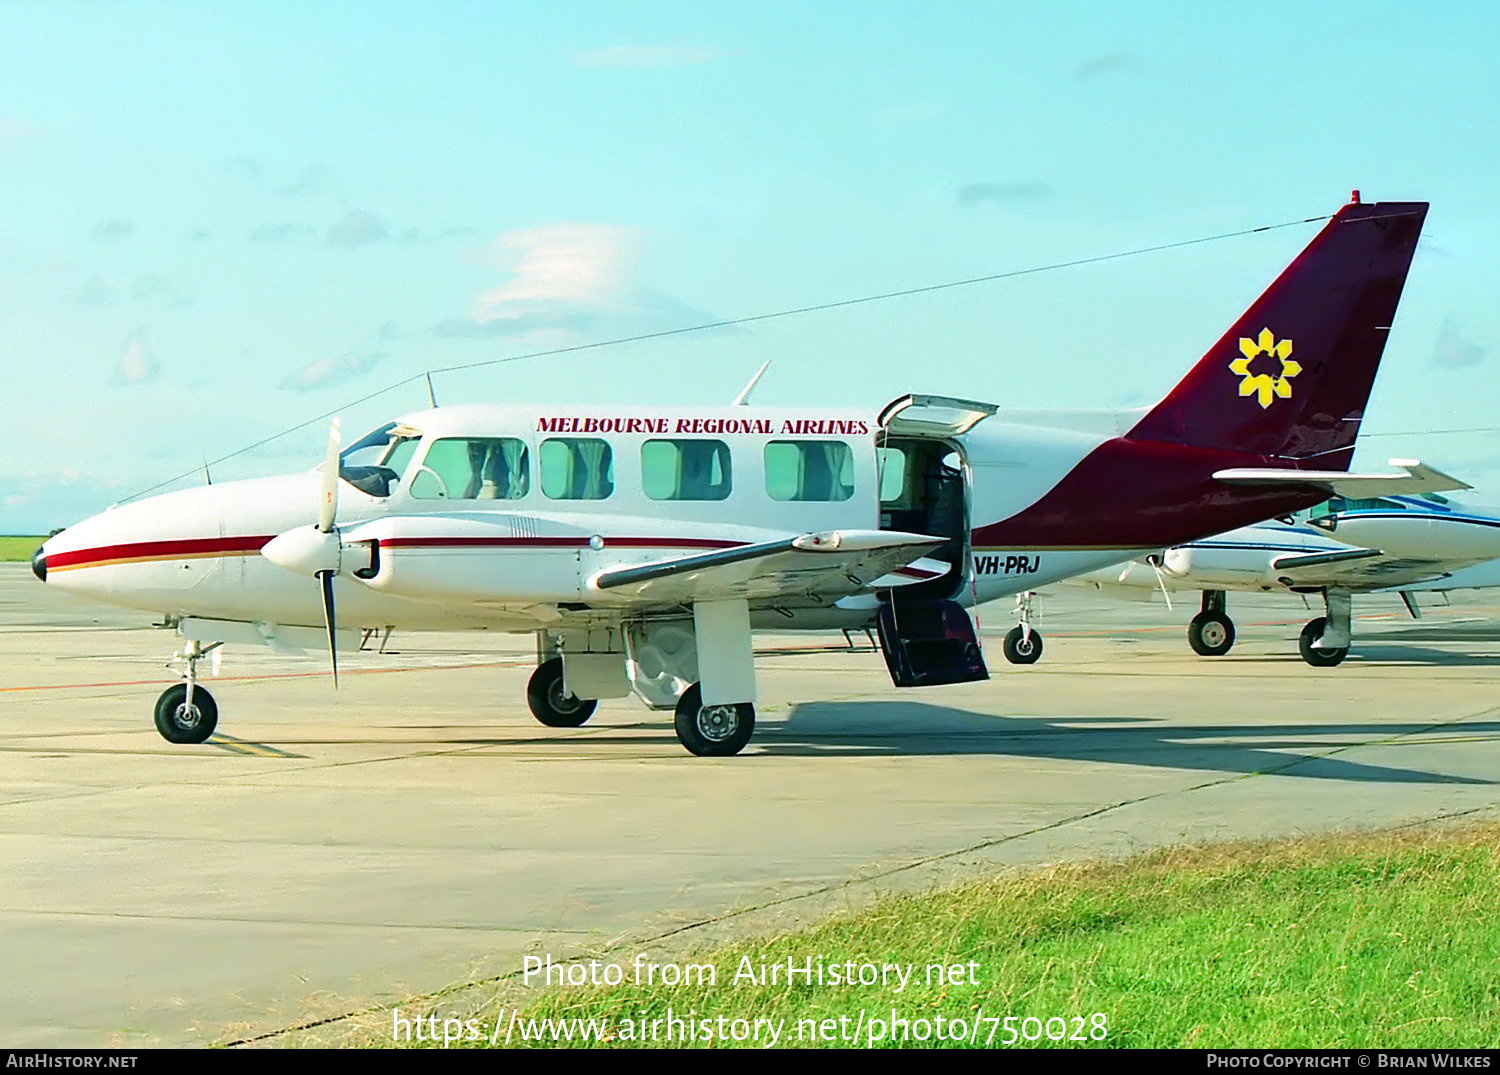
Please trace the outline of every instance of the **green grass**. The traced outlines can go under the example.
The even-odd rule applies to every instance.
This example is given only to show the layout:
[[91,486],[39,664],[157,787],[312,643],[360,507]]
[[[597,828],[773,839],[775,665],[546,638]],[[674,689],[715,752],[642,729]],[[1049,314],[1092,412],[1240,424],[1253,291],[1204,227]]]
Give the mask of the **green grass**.
[[[625,986],[551,990],[524,1001],[526,1018],[603,1017],[613,1020],[665,1019],[666,1014],[783,1020],[783,1046],[802,1021],[889,1015],[892,1008],[907,1018],[1063,1016],[1086,1035],[1101,1012],[1109,1030],[1104,1042],[1059,1042],[1113,1047],[1367,1048],[1498,1047],[1500,1039],[1500,824],[1451,831],[1376,835],[1164,851],[1119,863],[1051,868],[925,895],[896,898],[800,932],[669,959],[714,965],[715,986],[637,986],[629,982],[634,951],[618,950],[599,957],[625,967]],[[734,983],[735,970],[746,956],[753,967],[822,955],[826,960],[912,964],[918,980],[898,994],[889,988]],[[928,963],[964,964],[977,963],[977,984],[929,985],[920,980]],[[1009,1036],[998,1023],[993,1044]],[[502,1007],[485,1018],[510,1018]]]
[[41,536],[0,536],[0,562],[28,561],[36,550],[46,539]]

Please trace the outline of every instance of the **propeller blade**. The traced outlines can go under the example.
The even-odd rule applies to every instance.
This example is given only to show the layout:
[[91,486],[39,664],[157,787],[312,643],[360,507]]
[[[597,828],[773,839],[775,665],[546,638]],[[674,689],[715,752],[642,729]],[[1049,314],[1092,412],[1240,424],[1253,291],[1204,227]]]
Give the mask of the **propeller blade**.
[[1156,580],[1164,598],[1168,610],[1172,611],[1172,603],[1168,589],[1165,582],[1165,578],[1161,566],[1154,557],[1149,561],[1155,574]]
[[317,573],[321,586],[323,610],[328,637],[330,662],[334,688],[338,687],[338,665],[336,639],[336,616],[333,589],[335,572],[325,570]]
[[336,515],[341,441],[340,422],[336,416],[330,426],[327,451],[322,476],[322,482],[317,529],[325,533],[331,531]]

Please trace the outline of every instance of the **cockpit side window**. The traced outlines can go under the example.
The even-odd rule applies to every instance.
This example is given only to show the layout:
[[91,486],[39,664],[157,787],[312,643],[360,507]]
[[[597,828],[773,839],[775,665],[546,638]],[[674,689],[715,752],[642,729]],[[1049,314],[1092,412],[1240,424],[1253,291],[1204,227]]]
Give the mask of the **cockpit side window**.
[[340,454],[340,477],[361,491],[371,496],[386,497],[391,494],[420,437],[417,431],[390,421],[344,449]]
[[524,497],[529,491],[529,450],[524,442],[513,438],[444,438],[433,442],[421,462],[413,470],[409,484],[410,494],[414,499],[512,500]]

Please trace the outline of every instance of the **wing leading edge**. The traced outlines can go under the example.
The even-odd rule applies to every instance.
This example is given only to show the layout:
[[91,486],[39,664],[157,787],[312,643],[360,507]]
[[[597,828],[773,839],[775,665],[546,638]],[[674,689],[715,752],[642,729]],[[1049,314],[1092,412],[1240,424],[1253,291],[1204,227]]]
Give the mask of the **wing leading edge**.
[[949,564],[922,556],[945,543],[943,538],[898,532],[846,530],[807,534],[634,566],[606,569],[591,578],[589,588],[611,596],[654,605],[743,598],[755,601],[822,604],[853,594],[907,585],[940,577],[951,569]]
[[1362,548],[1345,551],[1284,556],[1273,561],[1273,567],[1283,584],[1295,589],[1312,588],[1331,588],[1354,591],[1375,591],[1428,582],[1446,577],[1453,571],[1479,561],[1420,558],[1392,555],[1376,549]]

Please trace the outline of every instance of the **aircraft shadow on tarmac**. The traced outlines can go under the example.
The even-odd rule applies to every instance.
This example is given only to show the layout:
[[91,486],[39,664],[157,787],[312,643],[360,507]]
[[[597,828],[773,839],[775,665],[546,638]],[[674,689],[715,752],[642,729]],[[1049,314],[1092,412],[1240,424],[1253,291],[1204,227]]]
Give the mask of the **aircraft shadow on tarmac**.
[[[1346,663],[1353,664],[1361,662],[1409,666],[1500,667],[1500,654],[1455,652],[1449,649],[1434,649],[1418,645],[1387,645],[1386,640],[1405,641],[1404,637],[1398,634],[1381,635],[1378,641],[1355,638]],[[1253,663],[1271,665],[1282,664],[1305,670],[1305,663],[1295,654],[1247,654],[1215,659],[1217,663],[1230,667],[1236,664]],[[1431,634],[1411,635],[1412,642],[1442,640],[1460,643],[1485,640],[1467,636],[1436,639]]]
[[[939,706],[885,702],[815,703],[795,706],[786,722],[762,723],[753,742],[764,754],[919,756],[981,754],[1123,764],[1232,773],[1277,773],[1290,776],[1370,782],[1488,785],[1496,782],[1467,777],[1361,763],[1321,754],[1425,732],[1460,731],[1467,742],[1475,736],[1500,737],[1500,721],[1467,722],[1435,729],[1433,723],[1327,723],[1323,724],[1190,726],[1136,718],[1064,718],[1055,723],[1042,718],[998,716]],[[1095,727],[1075,727],[1087,721]]]

